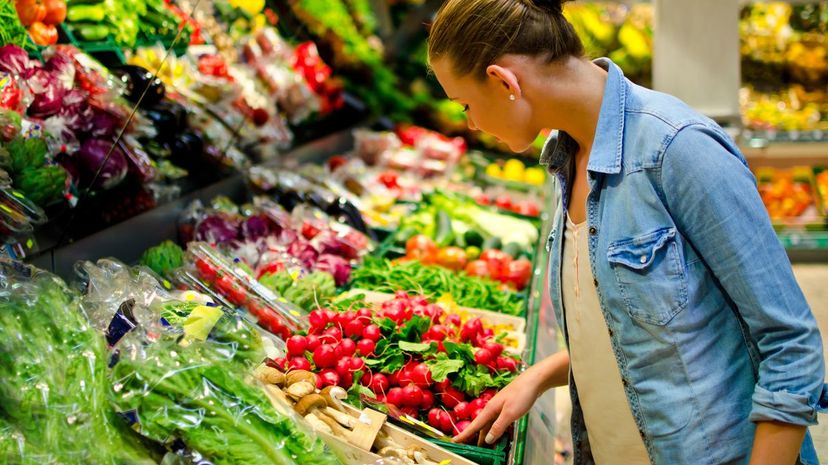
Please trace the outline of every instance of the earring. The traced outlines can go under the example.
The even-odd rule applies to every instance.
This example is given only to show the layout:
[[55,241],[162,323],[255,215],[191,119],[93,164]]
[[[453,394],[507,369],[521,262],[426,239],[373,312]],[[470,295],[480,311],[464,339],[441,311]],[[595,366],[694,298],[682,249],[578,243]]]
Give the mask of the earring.
[[514,94],[510,94],[509,98],[511,102],[516,100],[516,96]]

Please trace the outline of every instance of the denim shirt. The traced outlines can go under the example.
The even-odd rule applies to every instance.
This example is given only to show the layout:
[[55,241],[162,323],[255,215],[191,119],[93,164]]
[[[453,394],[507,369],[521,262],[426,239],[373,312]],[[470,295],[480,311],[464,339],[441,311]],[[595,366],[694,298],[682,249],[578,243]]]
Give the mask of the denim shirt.
[[[608,58],[595,61],[609,72],[595,138],[588,163],[589,194],[587,200],[590,263],[627,399],[653,465],[744,464],[749,462],[756,422],[773,420],[796,425],[816,425],[818,412],[828,407],[822,342],[816,321],[796,281],[785,252],[775,234],[746,161],[730,137],[719,126],[675,98],[632,84]],[[540,160],[556,175],[560,191],[551,232],[548,238],[550,290],[556,316],[566,334],[560,284],[564,220],[577,143],[563,132],[554,144],[548,140]],[[569,378],[573,404],[572,429],[576,465],[594,463],[578,399],[577,380]],[[819,463],[809,434],[798,458],[805,465]]]

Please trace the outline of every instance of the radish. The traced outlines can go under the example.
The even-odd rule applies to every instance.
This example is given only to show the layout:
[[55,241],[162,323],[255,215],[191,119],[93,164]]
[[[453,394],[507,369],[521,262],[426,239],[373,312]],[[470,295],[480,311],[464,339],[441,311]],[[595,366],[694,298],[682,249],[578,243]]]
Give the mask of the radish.
[[491,351],[487,349],[483,348],[479,348],[474,355],[475,362],[479,365],[486,365],[492,361],[494,357]]
[[421,388],[427,388],[433,383],[433,379],[429,367],[424,363],[419,363],[412,368],[410,378],[412,382]]
[[395,300],[403,300],[408,301],[410,298],[409,294],[405,291],[400,290],[394,293]]
[[336,326],[332,326],[324,331],[322,336],[320,336],[320,339],[323,343],[338,342],[342,339],[342,333],[340,328]]
[[395,406],[399,407],[403,406],[403,401],[402,388],[396,387],[388,390],[386,397],[387,402]]
[[313,353],[313,360],[317,367],[318,368],[329,368],[335,366],[336,362],[336,351],[333,345],[327,344],[318,347]]
[[428,413],[428,424],[433,427],[437,429],[442,429],[441,421],[442,415],[444,411],[438,408],[431,408]]
[[429,305],[428,300],[425,296],[417,296],[415,297],[410,299],[413,306],[425,306]]
[[423,410],[427,410],[431,408],[434,404],[435,400],[435,396],[431,391],[427,390],[423,390],[422,401],[418,408]]
[[408,385],[402,389],[403,402],[406,406],[413,407],[418,407],[422,403],[423,399],[423,392],[420,388],[415,385]]
[[419,417],[419,412],[417,408],[409,406],[406,406],[399,409],[404,414],[416,419]]
[[370,324],[365,326],[362,333],[362,338],[371,340],[375,342],[379,341],[382,336],[379,326],[374,324]]
[[272,359],[268,358],[265,360],[265,364],[270,367],[278,369],[284,371],[287,364],[287,359],[283,357],[277,357],[279,358]]
[[326,324],[335,323],[336,323],[338,314],[332,310],[328,309],[324,309],[323,311],[326,319]]
[[468,407],[469,413],[470,413],[476,410],[484,408],[487,402],[480,398],[478,398],[473,400],[468,403]]
[[386,393],[389,389],[389,383],[387,377],[380,373],[376,373],[378,374],[374,374],[370,382],[369,388],[376,394]]
[[345,335],[350,338],[354,337],[358,338],[362,336],[364,330],[364,326],[362,322],[358,320],[354,319],[349,322],[345,325]]
[[463,420],[467,420],[470,416],[469,403],[465,402],[459,402],[454,408],[453,410],[459,419]]
[[449,379],[447,378],[442,381],[435,383],[434,387],[434,391],[438,393],[443,393],[449,387],[451,383]]
[[399,377],[402,370],[398,370],[388,375],[389,381],[392,386],[399,386],[400,382],[399,381]]
[[308,319],[311,327],[316,328],[324,329],[329,321],[324,311],[320,310],[314,310],[308,315]]
[[294,357],[289,360],[288,364],[289,370],[310,370],[311,364],[306,358],[302,357]]
[[494,389],[494,388],[490,388],[483,391],[479,397],[484,400],[485,403],[487,403],[497,394],[497,390]]
[[447,412],[443,411],[443,415],[441,415],[441,429],[444,433],[448,434],[452,434],[454,427],[454,422],[451,415]]
[[320,337],[316,335],[309,335],[306,339],[306,350],[312,352],[321,345]]
[[339,385],[340,377],[335,370],[328,368],[329,369],[322,370],[317,377],[317,388],[321,389],[327,386],[334,386]]
[[492,353],[494,358],[499,357],[502,353],[504,349],[504,345],[494,342],[487,342],[480,347],[488,350]]
[[441,395],[441,399],[444,405],[449,408],[453,408],[460,402],[465,401],[465,395],[461,391],[449,385]]
[[343,376],[341,373],[340,378],[339,385],[347,390],[348,389],[352,386],[354,377],[352,372],[348,371],[350,372],[346,372]]
[[454,431],[455,435],[460,433],[466,429],[471,423],[471,422],[467,420],[465,421],[461,421],[456,424],[455,427]]
[[303,355],[307,347],[307,337],[299,335],[294,335],[288,339],[286,343],[287,351],[288,355],[294,356],[298,356]]
[[517,372],[517,362],[513,359],[509,357],[501,356],[497,358],[497,368],[500,370],[505,370],[511,372]]
[[357,371],[364,371],[365,367],[365,363],[363,359],[354,356],[350,358],[350,370],[354,372]]
[[375,347],[375,342],[369,339],[361,339],[357,345],[357,350],[360,355],[367,357],[373,355]]
[[373,317],[373,313],[370,309],[366,308],[362,308],[357,311],[356,315],[356,319],[361,322],[365,325],[370,325]]
[[462,324],[462,320],[460,316],[460,315],[452,313],[448,315],[446,319],[446,323],[456,327],[460,327]]
[[351,360],[349,357],[345,357],[337,361],[335,368],[337,373],[341,376],[345,376],[347,374],[351,372]]
[[357,347],[356,343],[352,339],[344,338],[338,343],[337,349],[339,353],[341,358],[343,357],[347,358],[353,356],[356,351]]
[[473,411],[472,412],[470,418],[472,421],[474,420],[482,413],[483,409],[481,408]]

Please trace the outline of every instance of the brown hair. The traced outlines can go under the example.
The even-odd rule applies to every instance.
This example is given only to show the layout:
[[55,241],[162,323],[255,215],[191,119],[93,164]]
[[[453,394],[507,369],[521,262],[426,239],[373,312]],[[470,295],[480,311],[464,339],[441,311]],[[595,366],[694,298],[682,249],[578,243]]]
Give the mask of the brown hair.
[[569,0],[447,0],[439,10],[431,27],[428,45],[428,56],[431,61],[447,56],[452,60],[453,70],[458,76],[470,75],[481,80],[485,77],[485,69],[498,58],[506,54],[515,54],[544,57],[548,63],[565,56],[582,56],[584,52],[583,46],[573,27],[563,16],[562,4]]

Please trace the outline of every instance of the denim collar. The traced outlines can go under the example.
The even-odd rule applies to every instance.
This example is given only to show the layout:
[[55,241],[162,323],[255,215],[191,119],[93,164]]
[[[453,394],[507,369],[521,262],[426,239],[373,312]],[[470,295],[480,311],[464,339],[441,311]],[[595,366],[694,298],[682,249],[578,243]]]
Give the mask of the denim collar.
[[[593,62],[608,71],[608,76],[605,88],[593,145],[590,155],[588,166],[588,170],[607,174],[618,174],[621,170],[625,106],[627,86],[622,70],[608,58],[599,58]],[[574,140],[561,130],[556,138],[554,131],[549,137],[544,144],[540,159],[540,164],[545,165],[552,171],[557,171],[563,168],[576,149],[577,145]]]

